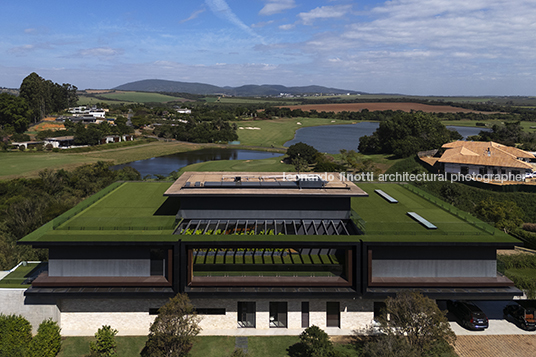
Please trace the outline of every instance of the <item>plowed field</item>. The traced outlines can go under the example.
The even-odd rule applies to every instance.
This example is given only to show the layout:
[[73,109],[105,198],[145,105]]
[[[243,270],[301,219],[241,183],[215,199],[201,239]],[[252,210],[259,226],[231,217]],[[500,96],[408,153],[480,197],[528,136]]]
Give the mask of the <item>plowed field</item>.
[[286,107],[293,109],[291,110],[298,109],[305,111],[315,110],[319,112],[323,111],[327,112],[356,111],[360,111],[367,108],[369,111],[400,110],[407,112],[413,111],[434,112],[438,113],[441,112],[478,112],[472,110],[444,105],[429,105],[417,103],[405,102],[400,103],[352,103],[330,104],[317,104],[288,106],[281,106],[280,108]]

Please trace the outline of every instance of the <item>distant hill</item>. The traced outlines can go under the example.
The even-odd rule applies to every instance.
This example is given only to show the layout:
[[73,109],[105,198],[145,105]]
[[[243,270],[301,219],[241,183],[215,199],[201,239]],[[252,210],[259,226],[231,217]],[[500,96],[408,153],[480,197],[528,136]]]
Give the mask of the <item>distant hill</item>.
[[367,93],[350,90],[345,90],[313,85],[314,86],[292,87],[288,87],[280,85],[246,85],[238,87],[220,87],[207,84],[153,79],[148,80],[142,80],[124,84],[114,88],[116,90],[154,92],[175,92],[205,95],[214,94],[221,94],[237,96],[274,96],[286,93],[295,95],[302,94],[313,94],[317,93],[330,94],[345,94],[349,93],[356,94],[365,94]]

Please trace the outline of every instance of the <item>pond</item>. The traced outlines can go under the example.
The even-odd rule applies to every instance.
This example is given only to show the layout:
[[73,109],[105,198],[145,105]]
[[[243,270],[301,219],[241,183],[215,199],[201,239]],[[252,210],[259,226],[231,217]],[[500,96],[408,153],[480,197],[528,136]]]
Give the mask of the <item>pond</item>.
[[218,148],[209,148],[199,150],[183,152],[165,156],[155,157],[145,160],[136,161],[125,164],[110,167],[115,170],[128,166],[132,167],[139,171],[142,177],[149,175],[161,175],[168,176],[172,171],[177,171],[183,167],[192,164],[202,162],[218,160],[254,160],[270,158],[282,156],[284,154],[262,151],[257,151],[236,149]]
[[[287,147],[296,143],[302,142],[315,147],[318,151],[333,154],[337,154],[342,149],[357,151],[357,147],[359,143],[359,137],[366,135],[371,135],[379,126],[379,122],[361,122],[354,124],[336,125],[309,127],[298,129],[293,140],[289,141],[283,145]],[[447,128],[458,131],[465,139],[469,136],[478,134],[482,130],[491,130],[489,129],[472,127],[454,126],[447,126]]]

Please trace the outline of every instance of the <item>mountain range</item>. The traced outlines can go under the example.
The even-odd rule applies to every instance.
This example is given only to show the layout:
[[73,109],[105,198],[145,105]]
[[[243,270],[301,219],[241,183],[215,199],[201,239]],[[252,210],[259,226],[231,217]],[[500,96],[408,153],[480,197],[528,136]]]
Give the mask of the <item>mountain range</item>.
[[202,95],[219,94],[237,96],[278,96],[282,93],[285,93],[294,95],[324,93],[325,94],[365,94],[365,93],[352,90],[345,90],[314,85],[308,86],[287,87],[282,85],[245,85],[237,87],[222,87],[201,83],[195,83],[154,79],[148,79],[127,83],[111,89],[118,90],[133,91],[156,92],[172,92],[196,94]]

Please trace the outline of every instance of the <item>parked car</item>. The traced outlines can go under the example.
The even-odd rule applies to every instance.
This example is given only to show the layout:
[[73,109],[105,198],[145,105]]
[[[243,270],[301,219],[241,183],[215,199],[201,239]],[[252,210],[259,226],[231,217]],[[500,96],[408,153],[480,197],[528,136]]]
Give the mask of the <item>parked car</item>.
[[532,331],[536,330],[535,309],[534,302],[530,301],[524,301],[520,300],[515,304],[507,305],[503,310],[503,314],[505,319],[509,319],[513,321],[516,325],[523,329],[527,330]]
[[460,325],[466,328],[476,330],[483,330],[489,327],[489,323],[488,318],[482,310],[478,306],[471,302],[465,301],[456,301],[448,300],[447,305],[448,311],[455,317]]

